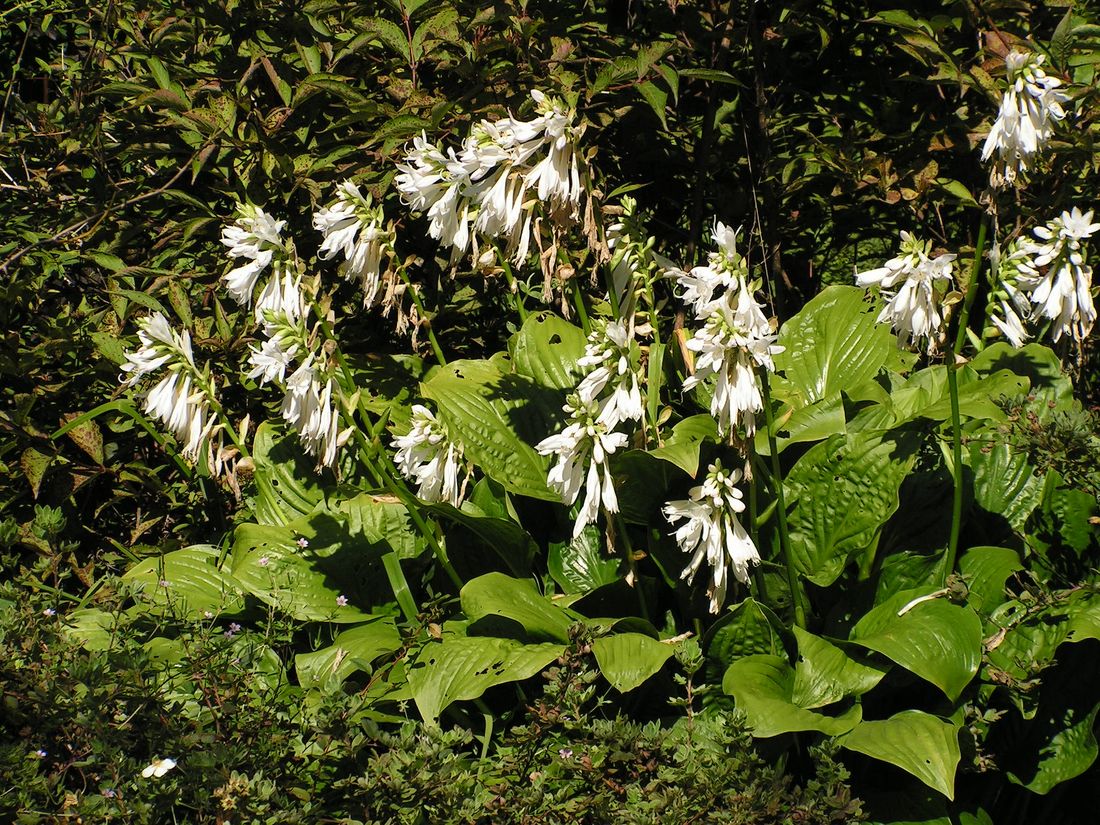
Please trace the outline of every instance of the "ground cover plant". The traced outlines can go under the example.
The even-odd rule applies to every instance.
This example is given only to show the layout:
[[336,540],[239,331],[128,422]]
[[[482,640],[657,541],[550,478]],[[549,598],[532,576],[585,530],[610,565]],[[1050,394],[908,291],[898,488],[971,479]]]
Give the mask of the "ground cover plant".
[[51,10],[32,1],[14,10],[2,48],[14,67],[0,123],[12,204],[0,243],[5,292],[3,598],[5,807],[26,822],[79,816],[141,821],[1085,822],[1096,772],[1100,609],[1092,265],[1100,230],[1096,207],[1099,28],[1090,3],[1039,10],[1008,4],[706,4],[472,4],[429,2],[307,3],[290,16],[262,4]]

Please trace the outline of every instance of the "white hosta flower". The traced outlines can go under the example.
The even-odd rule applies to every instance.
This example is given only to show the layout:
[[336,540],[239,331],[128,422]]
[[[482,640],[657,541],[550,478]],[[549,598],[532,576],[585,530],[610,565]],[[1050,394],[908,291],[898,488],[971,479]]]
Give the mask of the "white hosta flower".
[[711,576],[707,588],[711,613],[717,613],[725,600],[731,571],[737,580],[747,584],[749,577],[749,567],[761,562],[757,548],[737,517],[745,508],[741,492],[735,485],[741,478],[741,470],[725,471],[718,461],[709,466],[704,483],[689,490],[689,499],[670,501],[662,510],[671,525],[683,521],[674,534],[681,549],[692,556],[681,577],[691,582],[704,562],[711,567]]
[[705,318],[716,304],[724,298],[726,292],[738,289],[747,289],[748,269],[746,260],[737,251],[737,231],[716,220],[712,229],[712,238],[718,249],[708,254],[706,265],[695,266],[688,274],[678,269],[670,271],[684,290],[679,297],[692,307],[697,318]]
[[318,211],[313,217],[314,228],[322,232],[325,237],[318,255],[323,260],[332,259],[338,252],[345,259],[339,268],[346,279],[358,281],[364,294],[364,305],[373,305],[379,296],[382,277],[382,260],[385,253],[393,247],[393,232],[383,226],[382,207],[373,207],[370,198],[363,196],[353,182],[345,181],[338,186],[337,202]]
[[229,257],[245,259],[245,263],[233,269],[223,277],[230,295],[242,306],[251,306],[253,293],[260,275],[270,265],[277,254],[286,255],[285,243],[280,234],[286,221],[276,220],[260,208],[247,204],[239,206],[236,222],[223,228],[221,242],[229,248]]
[[599,419],[600,408],[595,403],[585,404],[574,395],[564,409],[570,416],[570,423],[562,432],[544,439],[535,448],[542,455],[557,455],[557,461],[548,473],[547,484],[560,495],[564,504],[571,505],[577,500],[583,483],[585,490],[585,497],[574,526],[573,537],[578,537],[586,525],[597,522],[601,502],[609,513],[618,512],[618,502],[609,468],[609,457],[627,443],[627,435],[613,432],[610,427]]
[[298,348],[294,345],[285,350],[279,340],[275,338],[269,338],[258,348],[251,348],[248,362],[252,365],[252,369],[246,376],[250,379],[258,379],[261,385],[271,382],[284,383],[286,371],[291,365]]
[[879,322],[889,321],[902,342],[915,343],[923,338],[927,339],[929,351],[933,350],[944,320],[942,309],[942,292],[953,283],[954,254],[942,254],[935,257],[930,256],[930,242],[922,242],[903,230],[900,254],[881,267],[855,275],[857,285],[865,287],[874,285],[880,288],[887,303],[878,318]]
[[333,401],[334,383],[331,378],[326,380],[322,386],[321,379],[313,365],[313,356],[311,353],[288,379],[281,412],[284,419],[297,430],[304,449],[317,458],[317,468],[326,467],[335,468],[339,448],[345,444],[352,434],[351,428],[341,432],[339,428],[340,418]]
[[446,154],[438,147],[428,142],[425,134],[414,139],[414,148],[405,156],[405,163],[398,165],[399,174],[395,178],[395,184],[402,199],[413,211],[427,213],[429,220],[429,233],[432,238],[452,247],[456,256],[466,251],[470,238],[470,205],[463,192],[470,186],[470,173],[478,167],[458,158],[453,152]]
[[[575,390],[584,404],[599,403],[600,408],[599,419],[610,428],[629,420],[641,421],[644,411],[637,374],[632,364],[632,339],[625,325],[620,321],[612,321],[589,335],[584,355],[576,363],[588,371]],[[600,401],[608,386],[612,390],[610,396]]]
[[530,93],[537,104],[547,150],[546,156],[533,167],[527,176],[528,185],[537,190],[539,200],[559,208],[570,208],[575,210],[579,203],[582,190],[579,172],[576,142],[578,131],[572,124],[573,114],[559,101],[555,101],[536,89]]
[[990,180],[995,186],[1014,181],[1019,173],[1026,171],[1033,159],[1053,137],[1054,124],[1066,116],[1061,104],[1069,100],[1069,96],[1058,90],[1061,80],[1047,75],[1042,67],[1045,56],[1013,51],[1006,58],[1006,72],[1009,85],[1003,96],[998,116],[984,144],[981,159],[986,162],[996,152],[997,158]]
[[139,349],[128,356],[121,369],[132,374],[123,382],[130,387],[144,376],[163,367],[168,371],[145,397],[143,408],[146,413],[163,424],[180,442],[185,457],[195,461],[208,444],[215,427],[215,420],[210,414],[213,387],[195,365],[190,336],[186,330],[181,333],[175,332],[161,313],[154,313],[139,321]]
[[296,277],[292,274],[290,266],[280,261],[275,266],[273,274],[259,296],[254,309],[254,317],[257,322],[264,323],[272,316],[280,315],[292,322],[305,316],[306,310],[306,303],[301,291],[301,276]]
[[746,436],[751,437],[755,432],[755,415],[763,410],[763,400],[757,372],[758,366],[774,372],[773,356],[783,351],[782,347],[775,344],[776,335],[762,332],[757,315],[763,313],[748,290],[735,292],[739,304],[735,307],[724,301],[712,306],[704,326],[685,345],[698,355],[693,375],[685,379],[684,390],[690,390],[709,379],[714,379],[710,412],[717,422],[720,437],[733,432],[739,425],[744,427]]
[[462,503],[466,482],[465,466],[462,447],[448,438],[446,431],[430,411],[422,405],[413,405],[412,410],[412,428],[408,434],[394,438],[392,444],[397,449],[395,461],[402,474],[418,484],[417,496],[427,502],[446,502],[457,508]]
[[1020,289],[1028,293],[1036,313],[1052,321],[1052,338],[1057,341],[1068,332],[1078,343],[1088,336],[1097,316],[1092,294],[1092,268],[1086,263],[1087,254],[1082,242],[1100,230],[1100,223],[1093,223],[1093,210],[1083,213],[1075,207],[1045,225],[1032,230],[1038,241],[1026,240],[1019,245],[1026,256],[1016,262],[1017,282]]

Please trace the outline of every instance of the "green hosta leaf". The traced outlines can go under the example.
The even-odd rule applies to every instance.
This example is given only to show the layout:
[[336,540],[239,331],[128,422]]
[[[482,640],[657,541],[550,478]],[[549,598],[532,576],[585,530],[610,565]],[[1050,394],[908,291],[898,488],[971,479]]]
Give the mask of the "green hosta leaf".
[[1039,752],[1036,770],[1030,780],[1024,780],[1011,772],[1007,774],[1012,782],[1022,785],[1035,793],[1046,794],[1059,784],[1082,774],[1092,766],[1100,752],[1093,728],[1100,704],[1096,704],[1089,713],[1080,713],[1071,708],[1062,708],[1061,718],[1047,719],[1045,725],[1049,738]]
[[463,637],[445,636],[441,642],[430,643],[423,648],[407,672],[408,684],[417,707],[425,721],[434,725],[443,711],[455,701],[476,699],[494,685],[530,678],[565,653],[565,645],[548,643],[529,645],[509,639],[486,637]]
[[74,638],[85,648],[92,651],[104,651],[110,649],[115,643],[115,626],[117,617],[113,614],[97,608],[82,608],[64,614],[63,627],[66,633]]
[[485,361],[456,361],[437,371],[430,380],[422,384],[424,394],[436,403],[440,415],[452,436],[464,446],[466,456],[479,466],[484,473],[511,492],[545,500],[557,501],[559,497],[546,486],[546,477],[549,461],[530,446],[555,431],[560,423],[562,398],[558,392],[541,387],[525,375],[500,373],[495,364]]
[[587,593],[618,580],[619,558],[604,554],[599,528],[591,525],[583,530],[580,536],[563,541],[550,543],[547,564],[550,574],[565,593],[571,595]]
[[840,740],[843,747],[900,767],[949,799],[953,799],[955,773],[961,756],[956,725],[918,710],[907,710],[881,721],[863,721]]
[[980,614],[987,614],[1005,600],[1005,583],[1010,575],[1023,568],[1016,551],[1000,547],[978,547],[970,549],[960,560],[959,567],[969,589],[968,602],[972,608]]
[[514,521],[482,515],[477,511],[476,505],[465,502],[461,511],[448,504],[427,505],[423,509],[437,514],[469,530],[504,560],[514,574],[521,576],[529,572],[531,561],[538,551],[537,545],[528,533]]
[[785,380],[774,382],[776,396],[797,406],[802,406],[838,395],[848,389],[872,378],[883,368],[900,369],[904,363],[894,336],[887,326],[876,323],[877,310],[865,300],[864,291],[856,287],[835,285],[826,288],[780,328],[778,343],[786,349],[775,357],[776,370],[783,374]]
[[925,587],[900,592],[866,614],[856,625],[851,634],[851,641],[883,655],[938,687],[954,702],[976,673],[981,660],[982,640],[981,622],[972,608],[955,605],[940,597],[918,603],[899,616],[898,612],[915,599],[935,592],[932,588]]
[[1034,343],[1018,348],[1004,342],[997,342],[989,346],[974,357],[968,366],[983,376],[1007,370],[1016,375],[1026,377],[1030,380],[1029,394],[1036,395],[1038,400],[1045,402],[1053,401],[1059,409],[1073,404],[1073,384],[1066,375],[1058,356],[1048,347]]
[[[790,444],[818,441],[839,433],[845,433],[846,423],[843,401],[841,395],[837,394],[808,405],[795,407],[787,404],[778,414],[775,421],[775,436],[777,440],[777,449],[780,453]],[[770,450],[767,430],[759,430],[756,435],[755,442],[758,453],[768,455]]]
[[577,367],[577,361],[584,353],[586,338],[583,330],[549,312],[539,312],[528,317],[519,331],[510,342],[510,352],[516,372],[533,379],[540,384],[562,390],[572,390],[580,380],[581,374]]
[[671,477],[680,475],[667,462],[657,459],[652,453],[641,450],[629,450],[612,458],[612,471],[617,481],[616,489],[621,518],[631,523],[643,525],[655,524],[663,531],[668,525],[660,511],[661,506],[669,499],[668,491]]
[[1060,612],[1067,616],[1067,642],[1078,642],[1088,639],[1095,639],[1100,640],[1100,596],[1080,591],[1072,594],[1066,604],[1060,608]]
[[792,701],[801,707],[809,709],[823,707],[853,696],[859,696],[875,687],[885,674],[884,669],[859,663],[835,645],[796,626],[792,630],[798,643],[798,654],[792,691]]
[[304,453],[294,435],[279,432],[270,422],[265,421],[258,426],[255,434],[252,455],[255,466],[255,481],[257,489],[255,517],[262,524],[285,524],[312,511],[324,498],[324,493],[314,466],[314,461]]
[[782,625],[769,608],[749,597],[732,608],[712,625],[704,637],[703,646],[706,653],[708,678],[716,682],[734,661],[752,654],[764,654],[779,655],[783,653],[783,644],[775,628]]
[[697,476],[700,460],[700,452],[704,442],[708,439],[717,441],[717,426],[713,417],[708,414],[701,414],[685,418],[676,424],[662,446],[648,452],[653,456],[681,468],[693,478]]
[[244,608],[242,584],[228,571],[217,568],[219,550],[211,545],[194,545],[162,556],[143,560],[129,570],[123,577],[145,600],[160,608],[179,616],[193,617],[200,616],[206,611],[236,613]]
[[796,568],[809,579],[820,586],[827,586],[836,580],[850,559],[876,547],[881,528],[898,507],[900,486],[915,462],[915,447],[907,437],[883,438],[852,434],[834,436],[812,447],[794,466],[785,482],[791,499],[796,502],[789,518],[790,539]]
[[[893,420],[883,426],[894,426],[916,418],[945,421],[951,417],[951,404],[948,390],[947,367],[940,365],[922,369],[893,390],[890,397]],[[998,398],[1017,396],[1027,391],[1028,380],[1004,369],[989,375],[980,375],[968,365],[957,372],[959,391],[958,395],[960,416],[1002,422],[1006,416],[996,402]]]
[[623,693],[633,690],[659,671],[674,652],[673,646],[639,633],[620,633],[596,639],[591,646],[602,674],[615,689]]
[[308,654],[295,655],[295,667],[299,682],[303,688],[322,687],[331,684],[340,684],[355,671],[367,669],[375,658],[398,650],[402,644],[400,635],[392,618],[388,617],[354,627],[337,634],[331,646]]
[[744,712],[754,735],[762,738],[798,731],[817,731],[833,736],[849,732],[861,719],[860,705],[855,705],[839,716],[833,717],[800,707],[793,700],[795,672],[783,657],[765,654],[754,654],[737,660],[727,670],[722,682],[723,692],[734,696],[737,708]]
[[994,516],[1003,518],[1016,531],[1021,530],[1032,512],[1040,503],[1042,498],[1042,480],[1034,475],[1033,469],[1024,456],[1005,443],[999,443],[991,446],[976,443],[971,445],[969,452],[969,464],[974,474],[973,486],[975,503]]
[[503,617],[519,624],[528,638],[537,641],[554,641],[567,642],[569,638],[569,629],[574,620],[569,614],[554,605],[538,591],[533,581],[516,579],[499,573],[490,573],[471,580],[462,589],[460,595],[463,612],[473,623],[488,617]]

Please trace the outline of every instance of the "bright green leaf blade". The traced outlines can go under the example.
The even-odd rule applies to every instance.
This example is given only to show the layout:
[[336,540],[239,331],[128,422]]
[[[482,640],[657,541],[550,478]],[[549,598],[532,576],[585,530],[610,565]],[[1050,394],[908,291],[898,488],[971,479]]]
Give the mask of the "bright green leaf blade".
[[530,446],[558,429],[562,399],[559,392],[541,386],[525,376],[502,373],[489,361],[456,361],[439,370],[423,386],[424,395],[434,401],[452,437],[463,445],[467,457],[489,476],[511,492],[545,500],[557,501],[559,497],[546,486],[546,477],[549,461]]
[[776,368],[786,380],[776,383],[775,396],[799,407],[834,396],[873,377],[883,368],[900,369],[901,359],[895,337],[886,325],[876,323],[877,310],[865,300],[864,290],[851,286],[834,285],[826,288],[781,327],[778,343],[786,349],[775,357]]
[[476,515],[469,511],[477,508],[469,504],[463,504],[463,510],[459,510],[448,504],[425,505],[425,510],[435,513],[467,529],[479,538],[508,564],[512,572],[517,575],[523,575],[529,571],[531,561],[538,551],[537,546],[531,536],[521,527],[511,520],[480,515]]
[[[935,592],[927,587],[903,591],[893,596],[866,614],[856,625],[850,637],[852,642],[880,653],[915,674],[937,686],[954,702],[976,673],[981,659],[982,642],[981,621],[971,608],[954,605],[941,596],[908,607],[913,600]],[[907,608],[902,615],[897,614]]]
[[260,524],[283,524],[309,513],[325,498],[313,461],[303,451],[294,435],[282,433],[267,420],[258,426],[255,434],[252,455],[255,466],[254,478],[257,489],[255,516]]
[[783,653],[783,643],[776,629],[781,624],[770,609],[749,597],[733,607],[713,624],[704,637],[703,642],[706,658],[708,680],[718,682],[731,664],[742,657],[754,654],[765,654],[778,655]]
[[495,572],[473,579],[461,589],[460,598],[463,611],[472,623],[491,617],[503,617],[519,624],[529,639],[536,641],[552,641],[567,642],[573,619],[561,609],[555,606],[537,590],[533,581],[517,579]]
[[426,644],[407,671],[408,684],[417,707],[425,721],[433,725],[445,709],[455,701],[476,699],[491,687],[499,684],[526,679],[538,673],[565,652],[565,645],[548,643],[528,645],[513,640],[488,637],[448,637],[441,642]]
[[1021,531],[1028,518],[1042,500],[1042,480],[1036,476],[1025,456],[1006,443],[987,445],[975,443],[969,448],[969,465],[974,472],[973,485],[975,503],[988,513],[1005,520],[1013,530]]
[[713,417],[708,414],[700,414],[683,419],[674,426],[671,434],[667,437],[663,446],[649,451],[650,455],[677,466],[694,478],[698,472],[701,448],[707,439],[717,441],[717,426]]
[[792,700],[795,704],[808,709],[823,707],[849,697],[859,696],[875,687],[885,674],[885,669],[859,663],[835,645],[796,626],[792,628],[798,645],[798,656],[795,666]]
[[338,634],[331,645],[321,650],[295,656],[295,668],[300,685],[304,688],[321,687],[331,684],[340,684],[351,674],[366,667],[377,657],[398,650],[402,644],[400,635],[392,618],[387,617],[343,631]]
[[576,362],[584,353],[586,339],[584,331],[548,311],[531,314],[510,342],[510,352],[516,372],[533,379],[539,384],[562,390],[572,390],[580,380],[581,374]]
[[863,721],[840,741],[843,747],[892,764],[908,772],[949,799],[953,799],[956,768],[961,758],[957,726],[919,710],[907,710],[881,721]]
[[570,595],[585,594],[618,580],[619,558],[604,554],[600,531],[596,526],[590,525],[584,529],[578,537],[550,543],[547,564],[548,570],[555,581],[565,593]]
[[850,559],[875,547],[882,527],[898,507],[900,487],[916,458],[915,444],[907,437],[881,438],[864,435],[837,435],[810,448],[794,466],[786,479],[790,500],[797,501],[788,519],[792,552],[797,569],[815,584],[827,586],[836,580]]
[[199,617],[206,611],[217,613],[236,613],[244,608],[242,583],[228,571],[218,568],[219,550],[211,545],[194,545],[162,556],[143,560],[129,570],[123,577],[143,599],[165,611],[181,617]]
[[666,644],[640,633],[619,633],[597,639],[591,645],[601,672],[611,685],[621,693],[625,693],[637,687],[659,671],[674,652],[672,645]]
[[793,702],[794,672],[783,657],[765,654],[754,654],[737,660],[727,670],[722,682],[723,692],[734,696],[737,708],[744,712],[754,735],[763,738],[798,731],[817,731],[834,736],[849,732],[861,719],[860,705],[855,705],[839,716],[833,717],[800,707]]
[[959,568],[969,589],[968,604],[980,614],[988,614],[1005,600],[1005,584],[1010,575],[1024,568],[1016,551],[1000,547],[975,547],[966,552],[960,560]]

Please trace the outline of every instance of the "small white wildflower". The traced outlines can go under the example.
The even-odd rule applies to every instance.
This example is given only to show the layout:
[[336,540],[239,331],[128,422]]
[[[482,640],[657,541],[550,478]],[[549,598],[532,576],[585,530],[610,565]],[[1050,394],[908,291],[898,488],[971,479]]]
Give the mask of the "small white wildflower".
[[144,778],[158,778],[162,777],[178,765],[174,759],[167,757],[163,759],[154,759],[151,764],[145,767],[140,775]]
[[741,470],[725,471],[718,461],[709,466],[704,483],[689,490],[689,499],[670,501],[662,510],[670,523],[685,522],[675,530],[674,535],[682,550],[693,556],[680,577],[691,581],[705,561],[711,568],[711,577],[707,587],[711,613],[717,613],[725,600],[731,570],[737,581],[748,583],[750,566],[761,562],[757,548],[737,517],[745,508],[742,493],[735,485],[741,478]]
[[348,601],[347,597],[343,595],[339,595],[336,599],[336,605],[342,607],[348,605]]

